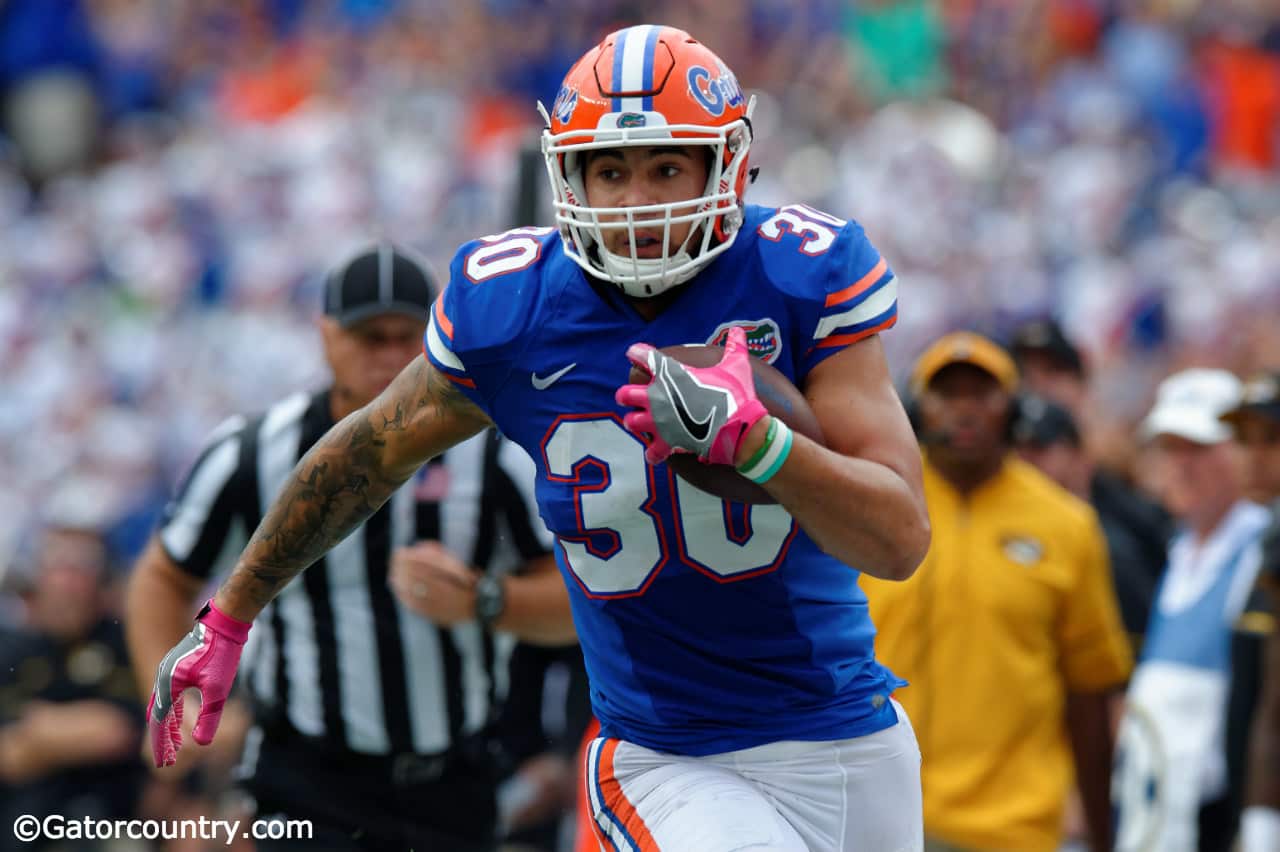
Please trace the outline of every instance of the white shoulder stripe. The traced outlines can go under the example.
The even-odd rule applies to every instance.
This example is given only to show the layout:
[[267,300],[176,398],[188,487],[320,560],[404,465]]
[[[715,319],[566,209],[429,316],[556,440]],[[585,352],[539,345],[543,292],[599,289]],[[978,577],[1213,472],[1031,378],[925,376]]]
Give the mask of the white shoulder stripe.
[[855,325],[872,319],[884,313],[892,307],[897,298],[898,287],[896,277],[889,280],[864,301],[843,313],[821,318],[814,335],[815,340],[825,338],[838,328]]
[[211,446],[221,441],[246,425],[247,421],[246,417],[240,414],[235,414],[223,421],[211,431],[206,440],[206,446]]
[[171,519],[160,532],[160,538],[169,554],[178,562],[184,562],[191,556],[209,519],[212,508],[238,466],[241,443],[240,437],[236,435],[212,449],[195,469]]
[[[259,446],[274,442],[284,429],[292,427],[298,423],[310,404],[310,396],[305,392],[297,392],[280,401],[268,410],[259,429]],[[296,450],[296,438],[289,438],[295,441],[294,449]]]
[[465,371],[465,367],[461,361],[445,344],[438,331],[433,313],[429,321],[426,335],[428,349],[431,356],[444,366],[459,372]]

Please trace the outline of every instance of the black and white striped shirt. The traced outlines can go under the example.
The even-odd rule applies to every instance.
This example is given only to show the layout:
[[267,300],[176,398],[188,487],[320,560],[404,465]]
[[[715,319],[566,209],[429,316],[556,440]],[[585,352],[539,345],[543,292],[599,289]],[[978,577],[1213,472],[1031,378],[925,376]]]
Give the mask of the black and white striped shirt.
[[[486,724],[506,673],[495,662],[493,638],[476,622],[441,628],[399,603],[387,583],[392,548],[434,538],[467,563],[491,573],[504,573],[550,550],[551,538],[537,515],[533,496],[534,466],[521,449],[490,431],[464,442],[427,465],[366,522],[319,561],[294,579],[260,615],[244,652],[240,676],[262,714],[275,714],[298,732],[340,749],[370,754],[443,752],[460,736],[475,733]],[[291,395],[255,419],[232,418],[216,430],[167,510],[159,534],[164,550],[184,571],[204,579],[229,570],[302,455],[332,426],[328,393]]]

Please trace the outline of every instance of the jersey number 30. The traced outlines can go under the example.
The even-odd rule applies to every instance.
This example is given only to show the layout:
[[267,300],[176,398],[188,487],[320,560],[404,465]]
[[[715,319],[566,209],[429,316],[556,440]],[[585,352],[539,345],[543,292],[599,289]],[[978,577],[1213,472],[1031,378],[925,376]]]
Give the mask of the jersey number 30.
[[[615,414],[561,416],[550,428],[542,444],[547,479],[571,487],[578,533],[559,537],[570,568],[588,595],[595,597],[623,597],[643,594],[662,566],[673,557],[719,582],[732,582],[774,570],[780,564],[796,531],[792,517],[779,506],[729,504],[646,462],[641,442],[623,428]],[[674,526],[666,525],[657,507],[664,502],[673,507]]]

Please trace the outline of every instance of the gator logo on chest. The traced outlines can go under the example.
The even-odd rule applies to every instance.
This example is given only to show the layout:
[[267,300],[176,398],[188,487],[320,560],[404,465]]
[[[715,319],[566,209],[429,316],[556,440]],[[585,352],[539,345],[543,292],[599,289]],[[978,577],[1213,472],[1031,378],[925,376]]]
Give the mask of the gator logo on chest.
[[731,321],[720,325],[707,341],[708,345],[724,346],[730,329],[740,327],[744,330],[748,349],[751,355],[771,364],[777,360],[781,350],[781,337],[779,325],[769,317],[753,321]]

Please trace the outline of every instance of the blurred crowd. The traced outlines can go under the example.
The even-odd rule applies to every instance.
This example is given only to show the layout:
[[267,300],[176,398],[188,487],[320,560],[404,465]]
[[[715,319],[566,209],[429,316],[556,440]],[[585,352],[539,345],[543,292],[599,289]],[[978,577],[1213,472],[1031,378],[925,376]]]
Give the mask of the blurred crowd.
[[938,332],[962,325],[1001,337],[1026,317],[1053,314],[1085,350],[1098,378],[1098,412],[1122,438],[1170,365],[1207,362],[1246,371],[1280,359],[1280,340],[1267,318],[1280,300],[1280,192],[1276,192],[1276,119],[1280,112],[1280,18],[1263,2],[1174,0],[915,0],[632,3],[577,0],[495,0],[482,4],[377,0],[188,0],[9,0],[0,6],[0,84],[7,98],[0,155],[0,463],[0,571],[17,559],[28,532],[48,513],[111,527],[113,553],[126,559],[140,545],[164,493],[209,429],[231,411],[253,409],[318,377],[319,356],[309,328],[320,270],[361,240],[380,233],[417,248],[442,269],[461,240],[511,227],[518,200],[520,149],[538,128],[534,99],[550,102],[564,68],[601,32],[640,16],[684,26],[715,48],[759,97],[756,202],[804,202],[860,220],[907,284],[900,328],[886,338],[897,371]]
[[[1244,375],[1280,362],[1280,12],[1266,0],[503,0],[467,3],[415,0],[0,0],[0,591],[31,585],[45,527],[100,530],[107,538],[106,564],[127,566],[148,536],[173,484],[212,427],[232,412],[258,410],[290,391],[319,383],[324,367],[312,327],[323,269],[370,236],[386,236],[418,250],[442,271],[460,241],[514,226],[519,210],[543,210],[521,187],[543,183],[541,159],[522,155],[540,128],[534,100],[552,101],[564,70],[589,44],[614,27],[645,19],[685,27],[719,53],[758,100],[753,157],[762,172],[748,199],[767,204],[802,202],[860,221],[903,281],[901,322],[884,340],[900,378],[927,343],[952,327],[974,328],[1002,341],[1030,318],[1055,318],[1089,369],[1091,402],[1074,412],[1100,460],[1131,476],[1133,434],[1161,378],[1180,366],[1216,366]],[[15,618],[11,603],[0,603],[0,624]]]

